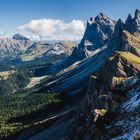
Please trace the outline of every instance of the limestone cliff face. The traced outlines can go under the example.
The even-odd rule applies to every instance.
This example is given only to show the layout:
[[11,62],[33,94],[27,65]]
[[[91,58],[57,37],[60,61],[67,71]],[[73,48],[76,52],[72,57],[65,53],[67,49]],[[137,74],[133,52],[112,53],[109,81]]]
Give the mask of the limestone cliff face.
[[[83,40],[87,40],[93,44],[93,46],[89,49],[94,50],[98,48],[101,48],[99,47],[106,45],[104,44],[109,42],[107,41],[111,38],[114,31],[115,21],[114,21],[102,13],[100,13],[94,18],[96,19],[90,18],[87,23],[87,27],[85,33],[83,37]],[[84,45],[83,43],[82,45]]]
[[91,51],[92,53],[90,54],[93,54],[95,50],[103,47],[108,45],[109,41],[113,34],[115,25],[116,22],[108,17],[102,13],[100,13],[94,18],[89,18],[87,22],[87,26],[83,37],[78,47],[74,49],[73,53],[71,54],[75,56],[75,60],[81,60],[85,58],[90,56],[89,52]]

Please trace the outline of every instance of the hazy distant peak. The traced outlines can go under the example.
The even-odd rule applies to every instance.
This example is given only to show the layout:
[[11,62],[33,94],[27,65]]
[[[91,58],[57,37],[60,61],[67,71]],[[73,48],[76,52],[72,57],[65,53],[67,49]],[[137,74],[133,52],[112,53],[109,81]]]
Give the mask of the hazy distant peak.
[[13,37],[13,39],[20,40],[30,40],[28,38],[20,34],[15,34]]

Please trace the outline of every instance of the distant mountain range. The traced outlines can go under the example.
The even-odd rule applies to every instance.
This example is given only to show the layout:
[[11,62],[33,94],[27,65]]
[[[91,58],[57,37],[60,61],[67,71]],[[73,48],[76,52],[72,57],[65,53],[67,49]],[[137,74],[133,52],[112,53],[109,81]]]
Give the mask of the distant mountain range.
[[76,44],[75,42],[67,41],[60,42],[54,43],[48,43],[32,41],[26,37],[19,34],[15,34],[12,38],[13,39],[7,38],[0,38],[0,60],[9,65],[27,65],[31,63],[37,64],[38,63],[52,63],[69,55],[70,54],[72,49]]

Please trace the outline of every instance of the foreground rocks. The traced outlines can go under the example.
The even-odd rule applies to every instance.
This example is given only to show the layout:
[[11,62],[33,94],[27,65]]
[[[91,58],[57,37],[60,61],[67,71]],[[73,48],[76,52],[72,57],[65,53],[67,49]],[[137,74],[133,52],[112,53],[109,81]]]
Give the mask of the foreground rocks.
[[[92,96],[88,93],[77,109],[75,123],[72,127],[70,135],[70,139],[77,140],[81,139],[82,140],[123,140],[128,139],[132,140],[135,137],[137,137],[140,129],[140,118],[139,120],[140,114],[139,110],[140,104],[140,88],[138,88],[140,83],[137,80],[135,84],[130,87],[124,87],[130,90],[126,91],[122,90],[118,90],[116,94],[113,89],[109,92],[108,92],[106,96],[104,94],[104,99],[99,96],[96,97],[96,98]],[[90,102],[92,101],[93,103]]]

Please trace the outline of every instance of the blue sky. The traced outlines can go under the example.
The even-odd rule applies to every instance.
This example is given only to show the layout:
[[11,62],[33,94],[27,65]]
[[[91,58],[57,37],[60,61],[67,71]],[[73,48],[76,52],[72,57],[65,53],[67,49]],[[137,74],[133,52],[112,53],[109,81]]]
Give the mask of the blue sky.
[[[16,32],[16,28],[22,25],[24,25],[28,23],[32,20],[47,19],[58,19],[64,21],[66,27],[67,27],[67,23],[72,25],[67,28],[69,28],[74,25],[72,21],[75,20],[80,20],[84,22],[91,16],[95,17],[99,12],[103,12],[104,13],[110,17],[117,20],[118,18],[122,18],[124,21],[129,13],[131,13],[133,17],[135,9],[140,9],[140,0],[0,0],[0,34],[10,35]],[[69,30],[70,29],[66,29],[65,32]],[[77,21],[76,24],[77,26]]]

